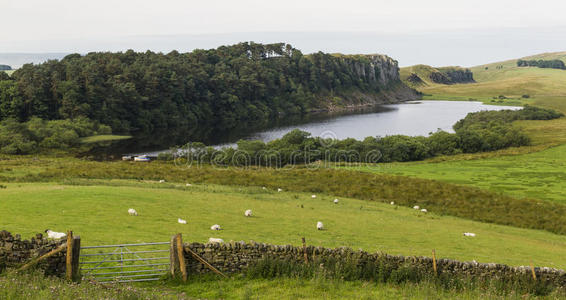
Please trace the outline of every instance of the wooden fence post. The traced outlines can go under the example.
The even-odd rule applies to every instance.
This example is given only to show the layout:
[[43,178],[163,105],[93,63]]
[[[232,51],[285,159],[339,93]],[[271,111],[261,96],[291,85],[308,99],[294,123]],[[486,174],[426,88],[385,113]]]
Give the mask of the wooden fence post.
[[309,264],[308,263],[308,258],[306,246],[306,241],[304,237],[302,237],[303,250],[305,263]]
[[73,268],[72,264],[73,246],[73,232],[71,231],[67,231],[66,253],[66,276],[67,280],[72,280]]
[[67,248],[67,244],[63,244],[57,248],[45,254],[38,258],[32,260],[18,269],[16,270],[18,271],[22,271],[26,270],[40,261],[44,260],[60,252],[61,252]]
[[179,267],[181,271],[183,283],[187,281],[187,272],[185,263],[184,252],[181,233],[180,233],[178,234],[177,235],[177,249],[179,260]]
[[80,269],[79,265],[80,255],[80,249],[81,241],[80,236],[73,236],[72,247],[72,253],[71,266],[72,270],[71,275],[71,280],[75,282],[81,281],[80,280]]
[[177,251],[177,235],[173,235],[171,238],[170,249],[170,270],[171,276],[175,276],[176,271],[179,270],[179,261]]
[[435,250],[433,248],[432,252],[433,266],[434,273],[436,277],[438,275],[437,272],[437,266],[435,254]]

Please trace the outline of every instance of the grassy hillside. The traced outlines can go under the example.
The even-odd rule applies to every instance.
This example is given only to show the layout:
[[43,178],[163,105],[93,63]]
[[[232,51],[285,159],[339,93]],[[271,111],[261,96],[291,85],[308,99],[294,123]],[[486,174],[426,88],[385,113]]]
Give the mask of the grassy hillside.
[[473,81],[471,77],[468,78],[464,76],[468,70],[464,68],[457,66],[441,67],[437,68],[426,65],[416,65],[414,66],[405,67],[400,69],[400,77],[403,82],[409,86],[417,89],[429,86],[442,85],[447,85],[461,82],[465,82],[467,83]]
[[[425,93],[433,96],[443,96],[486,97],[488,98],[503,95],[510,98],[517,97],[527,94],[533,97],[566,96],[566,70],[546,69],[531,67],[517,67],[516,63],[518,59],[505,61],[487,64],[470,68],[474,75],[475,83],[463,85],[431,85],[423,87],[420,90]],[[566,52],[558,52],[556,53],[548,53],[521,58],[524,59],[542,59],[546,60],[559,59],[566,61]]]
[[[29,237],[46,228],[61,231],[71,229],[81,236],[85,246],[111,243],[168,241],[173,233],[182,232],[185,240],[204,242],[210,237],[222,238],[227,241],[252,240],[276,244],[300,244],[303,235],[310,244],[331,247],[346,246],[356,249],[406,255],[430,256],[432,248],[442,257],[468,261],[495,262],[516,265],[527,265],[531,260],[538,265],[562,268],[566,267],[566,237],[545,232],[488,224],[422,212],[407,207],[340,197],[340,204],[333,204],[334,195],[320,194],[313,200],[310,193],[280,192],[259,187],[232,187],[213,185],[195,185],[188,187],[180,184],[145,181],[99,181],[77,180],[63,184],[8,184],[0,195],[2,228]],[[129,207],[135,208],[140,216],[132,217],[126,213]],[[327,230],[321,231],[316,230],[316,221],[323,221]],[[220,224],[224,230],[217,232],[209,230],[212,224]],[[253,209],[254,217],[246,218],[242,213],[247,209]],[[462,232],[473,232],[478,235],[474,238],[463,237]],[[177,217],[187,219],[188,225],[177,224]]]
[[[433,72],[437,71],[436,69],[430,66],[420,64],[422,65],[418,65],[400,68],[400,77],[402,81],[409,85],[413,87],[418,87],[436,84],[431,81],[430,76]],[[412,74],[416,74],[423,82],[423,84],[416,84],[412,82],[407,81],[407,78]]]

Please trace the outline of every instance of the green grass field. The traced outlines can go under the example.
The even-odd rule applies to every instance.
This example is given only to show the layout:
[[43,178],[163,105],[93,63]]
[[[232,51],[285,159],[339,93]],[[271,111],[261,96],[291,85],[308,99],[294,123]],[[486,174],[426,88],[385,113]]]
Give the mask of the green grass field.
[[[433,248],[440,257],[471,261],[503,263],[513,265],[528,265],[531,260],[538,265],[561,268],[566,267],[566,237],[545,232],[476,222],[432,213],[425,214],[409,208],[342,197],[339,204],[333,204],[334,195],[318,194],[316,199],[311,199],[311,194],[265,190],[259,187],[230,187],[214,185],[194,185],[188,188],[181,184],[133,181],[72,180],[69,185],[52,183],[9,183],[0,193],[2,228],[26,237],[48,228],[58,231],[72,230],[81,236],[85,245],[168,241],[173,234],[180,232],[186,241],[206,242],[210,236],[230,241],[251,240],[275,244],[300,244],[303,235],[309,244],[330,247],[346,246],[369,251],[380,251],[390,254],[429,256]],[[129,207],[138,210],[139,216],[133,217],[126,214]],[[328,230],[320,231],[316,229],[316,221],[322,221]],[[218,232],[209,230],[212,224],[219,224],[225,229]],[[247,209],[252,209],[255,217],[245,218],[242,213]],[[476,238],[465,238],[462,232],[475,232]],[[187,219],[188,225],[177,224],[177,217]]]
[[94,135],[96,136],[92,136],[81,138],[81,143],[86,143],[84,144],[90,143],[107,142],[121,140],[133,138],[131,136],[119,135]]
[[427,162],[395,163],[383,165],[379,168],[373,167],[361,167],[355,169],[365,171],[376,172],[446,181],[451,183],[469,185],[507,194],[517,197],[525,197],[553,201],[566,205],[566,144],[538,152],[527,154],[502,156],[484,159],[468,160],[453,160],[442,162]]

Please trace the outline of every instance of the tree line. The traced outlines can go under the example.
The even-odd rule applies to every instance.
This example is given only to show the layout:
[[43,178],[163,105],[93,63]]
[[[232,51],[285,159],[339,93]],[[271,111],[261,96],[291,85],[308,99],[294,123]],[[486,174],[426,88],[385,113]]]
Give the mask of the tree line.
[[90,53],[86,55],[72,54],[60,60],[52,60],[37,65],[27,64],[9,76],[0,72],[0,120],[14,119],[19,122],[26,122],[33,118],[45,120],[55,120],[85,118],[111,127],[114,133],[142,136],[182,134],[185,141],[196,136],[203,139],[216,133],[241,126],[263,126],[271,119],[290,114],[301,114],[325,105],[323,98],[344,96],[353,91],[374,94],[387,87],[381,86],[377,78],[371,78],[370,73],[380,75],[379,69],[363,56],[336,56],[320,52],[307,56],[288,44],[281,43],[264,45],[251,42],[205,50],[198,50],[188,53],[171,52],[166,54],[150,52],[138,53],[131,50],[121,53]]
[[527,67],[532,66],[542,68],[549,68],[566,70],[566,66],[564,62],[561,60],[556,59],[554,60],[521,60],[521,59],[517,61],[517,66],[520,67]]

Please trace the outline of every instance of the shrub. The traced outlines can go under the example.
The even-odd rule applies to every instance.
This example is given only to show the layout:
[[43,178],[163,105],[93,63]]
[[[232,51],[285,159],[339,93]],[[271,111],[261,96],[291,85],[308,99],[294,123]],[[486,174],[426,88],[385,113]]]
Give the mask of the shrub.
[[27,154],[56,149],[62,149],[64,150],[76,147],[80,144],[80,138],[92,135],[101,134],[108,134],[112,132],[109,126],[102,125],[85,118],[79,118],[73,119],[48,121],[37,118],[32,118],[31,120],[21,123],[14,119],[8,119],[0,122],[0,153],[7,154]]

